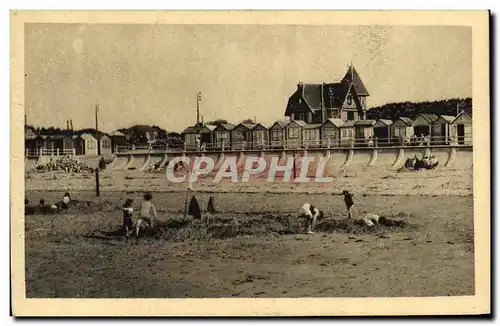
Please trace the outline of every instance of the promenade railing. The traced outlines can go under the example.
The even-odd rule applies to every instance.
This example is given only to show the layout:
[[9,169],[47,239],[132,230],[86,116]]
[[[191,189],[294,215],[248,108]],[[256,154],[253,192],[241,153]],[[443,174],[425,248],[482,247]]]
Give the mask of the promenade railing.
[[300,150],[312,149],[334,149],[357,148],[366,148],[407,147],[446,146],[461,146],[468,147],[472,146],[472,139],[467,137],[453,137],[434,136],[430,137],[403,137],[381,138],[377,137],[357,138],[344,138],[340,139],[336,138],[320,139],[289,139],[249,140],[231,141],[223,140],[210,143],[183,144],[169,145],[164,144],[160,145],[138,146],[119,146],[115,147],[115,153],[133,153],[137,154],[146,153],[159,153],[184,151],[189,152],[196,152],[203,151],[210,152],[251,150],[302,149]]

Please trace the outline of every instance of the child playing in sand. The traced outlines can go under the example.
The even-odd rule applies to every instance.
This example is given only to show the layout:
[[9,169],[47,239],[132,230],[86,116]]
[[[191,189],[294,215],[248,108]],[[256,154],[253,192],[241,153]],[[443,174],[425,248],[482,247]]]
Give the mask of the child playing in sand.
[[321,213],[319,209],[313,206],[308,203],[305,203],[302,207],[302,215],[307,217],[308,224],[307,233],[310,234],[314,234],[313,230],[317,220]]
[[142,223],[142,222],[146,222],[152,229],[153,226],[153,222],[152,217],[153,215],[155,219],[157,218],[157,214],[156,209],[152,202],[151,203],[152,197],[151,193],[146,193],[144,196],[144,200],[141,204],[141,206],[139,214],[139,218],[137,222],[136,229],[136,235],[138,238],[140,227]]
[[348,211],[349,218],[353,218],[352,217],[351,211],[354,205],[352,197],[354,195],[350,194],[347,190],[344,190],[343,193],[344,197],[344,201],[347,209]]
[[133,229],[132,215],[133,211],[132,205],[133,201],[132,199],[128,198],[125,202],[122,209],[123,215],[123,226],[125,230],[125,235],[127,240],[129,236]]

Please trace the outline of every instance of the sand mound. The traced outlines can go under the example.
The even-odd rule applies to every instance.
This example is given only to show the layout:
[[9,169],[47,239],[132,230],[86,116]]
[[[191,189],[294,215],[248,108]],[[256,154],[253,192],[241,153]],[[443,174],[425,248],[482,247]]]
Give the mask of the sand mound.
[[[297,219],[291,215],[265,215],[263,216],[210,216],[208,223],[204,221],[196,220],[189,218],[173,218],[166,221],[158,221],[153,228],[141,229],[140,238],[158,239],[170,241],[180,241],[235,238],[241,236],[252,235],[257,236],[272,235],[279,236],[289,234],[303,234],[306,229],[306,220]],[[365,233],[378,234],[386,232],[395,232],[399,229],[413,227],[406,221],[387,217],[386,223],[368,227],[361,220],[349,219],[337,219],[329,218],[319,221],[316,227],[316,232],[329,233],[339,232],[353,234],[361,234]],[[98,231],[86,236],[95,237],[124,237],[124,231],[120,228],[112,231]]]

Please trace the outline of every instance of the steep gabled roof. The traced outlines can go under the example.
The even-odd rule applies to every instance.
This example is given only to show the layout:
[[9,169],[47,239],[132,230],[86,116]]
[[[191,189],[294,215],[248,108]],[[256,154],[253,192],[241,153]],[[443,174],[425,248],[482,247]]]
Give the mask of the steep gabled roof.
[[416,117],[421,116],[427,121],[431,124],[435,122],[435,121],[439,119],[439,117],[435,114],[431,114],[421,113]]
[[302,97],[311,110],[316,111],[321,110],[321,85],[319,84],[303,84],[302,87]]
[[84,133],[80,135],[80,139],[81,138],[85,140],[96,140],[96,139],[92,134]]
[[265,130],[269,129],[269,127],[260,123],[258,123],[251,129],[254,130],[255,130],[260,127],[260,128],[265,129],[267,129]]
[[471,115],[470,115],[466,112],[462,110],[453,120],[451,123],[452,124],[454,124],[457,120],[463,116],[465,116],[472,121],[472,119]]
[[231,131],[236,126],[230,123],[228,123],[226,124],[221,124],[217,126],[214,130],[219,131],[223,130],[224,131]]
[[378,119],[375,121],[383,123],[386,126],[391,126],[393,123],[393,121],[388,119]]
[[403,121],[407,126],[410,126],[412,123],[412,119],[411,119],[408,117],[398,117],[397,121],[398,120],[399,120]]
[[198,126],[190,126],[186,128],[181,134],[191,134],[198,133],[200,129]]
[[248,131],[252,130],[255,126],[255,124],[244,123],[240,123],[234,127],[233,130],[241,126],[248,130]]
[[353,65],[350,65],[350,66],[343,79],[351,82],[354,84],[357,94],[361,96],[368,96],[370,95],[361,80],[358,73],[357,72]]
[[110,136],[121,137],[126,137],[126,135],[119,131],[115,131],[111,133],[110,132]]
[[287,126],[287,127],[291,125],[289,124],[295,123],[302,127],[305,127],[303,126],[307,125],[307,123],[301,120],[294,120],[290,122]]
[[456,118],[453,116],[443,115],[439,115],[438,119],[435,121],[433,122],[435,123],[442,119],[443,120],[447,123],[449,124]]
[[283,130],[290,122],[288,121],[277,121],[271,125],[269,129],[273,128],[275,125],[279,125]]
[[342,126],[344,123],[344,121],[340,119],[328,118],[323,125],[329,123],[333,124],[334,126],[338,128]]
[[203,125],[200,130],[200,133],[210,133],[218,126],[214,125]]
[[324,99],[326,108],[339,108],[343,105],[349,91],[351,87],[351,83],[343,82],[345,83],[339,82],[341,83],[333,83],[325,84],[324,89]]

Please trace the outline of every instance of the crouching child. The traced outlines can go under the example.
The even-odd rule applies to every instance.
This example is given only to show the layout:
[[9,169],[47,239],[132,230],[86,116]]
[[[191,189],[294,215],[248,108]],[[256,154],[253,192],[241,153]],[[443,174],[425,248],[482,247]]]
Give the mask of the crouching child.
[[324,215],[323,214],[319,209],[308,203],[303,204],[301,210],[301,215],[302,217],[306,217],[308,225],[307,230],[307,234],[314,234],[313,230],[316,224],[318,218],[322,217]]

